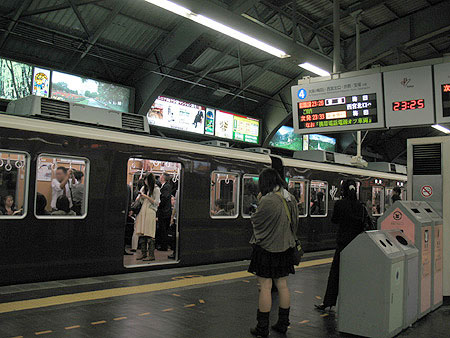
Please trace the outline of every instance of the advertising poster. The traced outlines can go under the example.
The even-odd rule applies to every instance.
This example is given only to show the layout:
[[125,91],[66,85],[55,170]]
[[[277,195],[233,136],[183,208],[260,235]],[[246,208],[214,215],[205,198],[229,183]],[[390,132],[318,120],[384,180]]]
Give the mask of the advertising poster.
[[129,88],[119,86],[77,76],[54,71],[53,71],[51,80],[52,86],[52,98],[75,103],[83,104],[94,107],[115,110],[123,112],[129,112],[130,90]]
[[234,115],[233,115],[229,113],[218,110],[216,112],[216,127],[215,136],[222,138],[230,139],[232,140],[233,138],[234,120]]
[[52,163],[41,163],[38,168],[37,173],[37,180],[39,181],[43,181],[50,182],[52,179]]
[[309,136],[309,150],[321,150],[334,152],[336,144],[336,140],[337,139],[318,134],[312,134],[310,135]]
[[251,143],[259,143],[259,120],[238,116],[234,116],[234,133],[233,138],[234,140],[243,141]]
[[303,148],[303,140],[302,136],[295,133],[293,127],[283,126],[276,132],[269,144],[270,146],[295,151],[301,151]]
[[0,58],[0,99],[5,99],[12,100],[22,98],[27,96],[31,94],[32,67],[29,65],[13,61]]
[[35,95],[45,97],[49,97],[50,87],[50,79],[51,71],[49,70],[35,67],[34,69],[33,78],[33,85],[32,94]]
[[149,124],[158,126],[201,134],[205,134],[205,108],[195,104],[161,96],[156,99],[147,116]]
[[205,134],[210,135],[214,135],[215,121],[215,110],[211,108],[206,108],[205,128]]

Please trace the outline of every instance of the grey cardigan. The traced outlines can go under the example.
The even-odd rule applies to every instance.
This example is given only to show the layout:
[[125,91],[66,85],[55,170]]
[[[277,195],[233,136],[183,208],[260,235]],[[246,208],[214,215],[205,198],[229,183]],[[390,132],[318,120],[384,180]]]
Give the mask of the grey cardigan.
[[[274,253],[283,252],[290,248],[295,246],[296,237],[294,237],[289,219],[281,196],[273,192],[262,197],[256,211],[251,218],[253,226],[253,235],[250,241],[251,244],[257,244],[267,251]],[[297,233],[299,212],[295,197],[284,189],[280,189],[281,194],[286,201],[291,215],[293,229],[295,234]]]

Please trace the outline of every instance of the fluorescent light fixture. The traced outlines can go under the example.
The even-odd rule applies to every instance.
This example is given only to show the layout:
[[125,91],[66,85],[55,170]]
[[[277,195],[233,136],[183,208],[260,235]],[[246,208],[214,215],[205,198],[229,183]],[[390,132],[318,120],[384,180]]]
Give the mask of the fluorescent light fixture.
[[303,63],[298,65],[307,70],[320,76],[330,76],[330,73],[318,67],[307,62]]
[[280,58],[284,58],[291,57],[287,53],[268,44],[239,31],[202,15],[193,12],[179,5],[167,0],[145,0],[148,2],[171,12],[177,14],[216,31],[231,37]]
[[434,124],[436,125],[432,125],[432,127],[446,134],[450,134],[450,129],[447,128],[438,124]]

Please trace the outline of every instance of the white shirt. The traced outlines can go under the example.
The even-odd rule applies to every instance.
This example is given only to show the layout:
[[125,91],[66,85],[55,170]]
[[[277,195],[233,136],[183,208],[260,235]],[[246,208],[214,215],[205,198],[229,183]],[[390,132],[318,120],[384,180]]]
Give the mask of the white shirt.
[[[51,184],[52,190],[52,194],[51,207],[52,209],[56,209],[56,202],[58,197],[64,194],[64,190],[60,187],[60,183],[57,179],[53,179]],[[69,184],[67,182],[65,186],[66,193],[65,193],[68,198],[70,203],[70,207],[72,207],[71,195],[70,194]]]

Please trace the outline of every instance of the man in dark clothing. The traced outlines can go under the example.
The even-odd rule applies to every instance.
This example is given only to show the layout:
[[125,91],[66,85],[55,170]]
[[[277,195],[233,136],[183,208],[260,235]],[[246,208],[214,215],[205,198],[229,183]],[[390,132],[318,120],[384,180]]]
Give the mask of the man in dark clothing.
[[392,189],[394,190],[393,191],[391,199],[392,199],[392,203],[394,203],[399,200],[401,200],[401,191],[400,187],[396,187]]
[[171,177],[168,173],[163,173],[160,177],[161,188],[160,189],[160,203],[157,212],[157,220],[158,218],[156,238],[158,250],[164,251],[168,251],[168,232],[170,224],[172,213],[171,196],[172,192],[171,181]]

